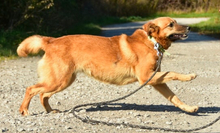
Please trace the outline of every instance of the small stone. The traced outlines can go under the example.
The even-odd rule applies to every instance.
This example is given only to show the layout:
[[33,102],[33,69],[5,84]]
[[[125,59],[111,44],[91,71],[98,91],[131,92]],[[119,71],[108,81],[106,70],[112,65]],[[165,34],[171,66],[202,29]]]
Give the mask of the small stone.
[[172,125],[172,122],[171,121],[167,121],[166,124],[168,125]]
[[17,128],[17,131],[20,132],[25,131],[25,129],[21,128]]
[[83,109],[78,112],[82,113],[85,113],[86,111],[87,110]]
[[10,102],[6,100],[7,101],[2,102],[5,104],[8,104]]
[[155,122],[151,120],[145,122],[143,123],[150,124],[154,124]]
[[122,126],[118,126],[115,128],[120,129],[122,128]]
[[23,122],[19,120],[16,120],[16,124],[22,124]]
[[33,122],[29,121],[28,120],[27,125],[29,125]]
[[191,124],[189,122],[185,121],[184,120],[184,124]]
[[143,115],[148,118],[152,116],[150,115],[146,114],[148,115]]
[[65,129],[73,129],[69,126],[65,126]]
[[57,101],[59,102],[56,102],[56,105],[59,106],[61,105],[61,102]]
[[29,128],[26,130],[29,132],[33,131],[33,129]]
[[139,113],[134,113],[134,116],[137,117],[141,116],[141,114]]
[[3,132],[7,132],[9,130],[7,128],[3,128],[2,131]]

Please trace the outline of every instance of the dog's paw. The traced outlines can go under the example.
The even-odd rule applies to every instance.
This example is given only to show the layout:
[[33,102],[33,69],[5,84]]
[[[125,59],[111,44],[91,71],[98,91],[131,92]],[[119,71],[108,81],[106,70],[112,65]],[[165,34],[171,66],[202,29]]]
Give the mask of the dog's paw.
[[20,108],[20,110],[19,111],[22,116],[26,116],[30,114],[29,113],[28,110],[27,110]]
[[191,74],[186,75],[184,82],[185,81],[190,81],[196,78],[197,76],[197,75],[193,73]]
[[192,107],[188,108],[187,112],[192,113],[194,113],[198,111],[199,107],[197,106],[190,106]]
[[194,74],[189,74],[189,75],[190,78],[188,79],[192,80],[196,78],[197,76],[197,75],[193,73]]
[[189,113],[194,113],[198,111],[199,107],[198,106],[194,106],[182,105],[184,106],[179,106],[179,108]]

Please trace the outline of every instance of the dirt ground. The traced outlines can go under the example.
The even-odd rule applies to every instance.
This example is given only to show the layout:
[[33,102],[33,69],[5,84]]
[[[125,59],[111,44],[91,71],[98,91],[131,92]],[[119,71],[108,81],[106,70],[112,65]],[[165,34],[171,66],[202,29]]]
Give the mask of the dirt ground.
[[[167,84],[177,95],[181,100],[190,105],[198,105],[200,108],[198,112],[194,114],[188,114],[175,107],[149,85],[145,87],[133,95],[123,100],[117,102],[113,104],[102,107],[88,107],[81,110],[78,114],[92,119],[110,122],[128,123],[145,126],[166,128],[173,129],[193,129],[207,124],[220,116],[220,102],[219,98],[220,90],[220,40],[191,32],[187,40],[173,43],[168,51],[171,55],[165,55],[162,64],[162,71],[173,71],[186,74],[195,73],[199,76],[190,82],[186,82],[172,81]],[[86,76],[80,73],[74,83],[64,91],[56,94],[50,99],[51,106],[64,112],[55,114],[50,113],[46,113],[40,103],[39,96],[36,96],[32,99],[29,110],[31,116],[23,117],[19,114],[18,110],[25,93],[25,88],[37,82],[37,63],[41,57],[36,56],[35,57],[21,58],[14,60],[4,61],[0,63],[0,117],[0,131],[10,133],[20,132],[61,133],[70,132],[85,133],[89,132],[100,133],[104,132],[117,133],[152,132],[165,132],[160,130],[150,130],[126,127],[124,126],[109,126],[100,124],[96,125],[84,123],[76,118],[71,111],[73,107],[79,104],[104,101],[114,99],[125,95],[139,87],[139,83],[135,83],[123,86],[118,86],[105,84]],[[107,26],[103,28],[103,35],[108,36],[117,35],[122,33],[131,34],[135,29],[140,27],[144,22],[136,22],[134,23]],[[196,132],[220,132],[220,120],[213,125]],[[196,19],[177,19],[177,23],[188,24],[191,22],[199,21]],[[206,18],[202,18],[200,21],[206,20]]]

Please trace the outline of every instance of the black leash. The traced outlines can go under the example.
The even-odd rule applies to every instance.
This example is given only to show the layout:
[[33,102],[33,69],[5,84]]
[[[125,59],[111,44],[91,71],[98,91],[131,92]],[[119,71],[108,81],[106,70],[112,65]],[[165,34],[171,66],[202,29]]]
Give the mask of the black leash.
[[159,70],[162,58],[162,53],[161,53],[158,60],[156,69],[152,76],[142,85],[138,88],[132,92],[122,97],[112,100],[101,102],[93,103],[83,104],[75,106],[72,110],[72,112],[75,117],[83,122],[91,124],[102,124],[110,126],[123,126],[127,127],[143,129],[152,130],[170,131],[173,132],[188,132],[197,131],[208,127],[212,125],[218,121],[219,121],[220,117],[220,116],[216,119],[210,123],[204,126],[192,129],[185,129],[187,130],[181,129],[171,129],[167,128],[155,127],[145,126],[132,124],[126,123],[118,123],[110,122],[95,120],[87,118],[80,117],[80,116],[76,114],[78,108],[82,107],[91,106],[97,106],[106,105],[117,101],[122,100],[130,96],[135,93],[141,89],[146,85],[147,85],[149,81],[153,78],[158,71]]

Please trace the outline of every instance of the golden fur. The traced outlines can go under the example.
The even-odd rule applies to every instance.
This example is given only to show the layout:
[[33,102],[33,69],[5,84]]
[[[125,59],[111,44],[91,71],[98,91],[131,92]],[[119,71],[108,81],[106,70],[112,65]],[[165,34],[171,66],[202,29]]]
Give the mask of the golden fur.
[[[172,18],[166,17],[161,17],[145,24],[142,29],[138,29],[130,36],[123,34],[118,36],[106,37],[87,35],[69,35],[57,38],[35,35],[27,38],[20,44],[17,50],[18,55],[24,57],[31,53],[37,53],[40,49],[46,52],[38,64],[39,82],[35,85],[31,86],[26,89],[26,93],[23,102],[20,107],[20,113],[23,115],[28,115],[28,108],[32,97],[37,94],[40,94],[40,100],[47,112],[60,112],[51,108],[48,101],[52,95],[67,88],[75,80],[77,72],[83,72],[101,81],[108,83],[122,85],[137,81],[142,85],[154,72],[158,57],[152,41],[148,39],[148,36],[152,36],[164,49],[168,49],[173,41],[186,38],[187,37],[186,33],[189,31],[189,27],[185,26],[179,25]],[[157,72],[153,79],[147,85],[151,85],[176,106],[187,112],[196,112],[199,108],[196,106],[190,106],[180,101],[177,97],[168,87],[165,83],[171,80],[189,81],[195,78],[196,74],[190,74],[186,75],[173,72]]]

